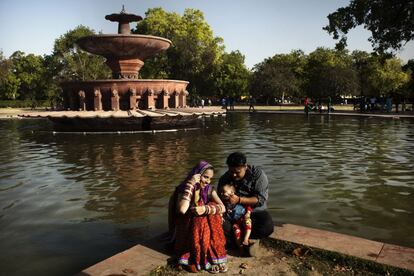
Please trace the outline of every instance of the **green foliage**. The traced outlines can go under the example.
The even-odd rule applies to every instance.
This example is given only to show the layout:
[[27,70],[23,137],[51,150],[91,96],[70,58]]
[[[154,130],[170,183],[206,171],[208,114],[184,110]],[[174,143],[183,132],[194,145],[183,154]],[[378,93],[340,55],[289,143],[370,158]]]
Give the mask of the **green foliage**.
[[10,60],[4,57],[2,50],[0,50],[0,81],[4,79],[8,74],[11,67],[11,63]]
[[402,68],[404,72],[406,72],[409,76],[409,80],[406,86],[406,96],[409,97],[414,97],[414,59],[410,59]]
[[12,65],[10,73],[8,78],[11,82],[9,88],[10,86],[10,92],[15,90],[17,87],[19,99],[29,99],[33,100],[38,99],[44,99],[43,92],[47,84],[43,78],[44,73],[46,69],[43,65],[43,57],[32,54],[25,55],[22,51],[16,51],[11,55],[10,60]]
[[326,98],[328,97],[337,98],[343,95],[356,95],[358,90],[357,89],[358,85],[357,74],[352,65],[352,60],[346,51],[340,51],[322,48],[317,48],[314,52],[310,53],[307,59],[307,63],[305,69],[307,86],[307,95],[313,98]]
[[21,83],[20,79],[17,78],[15,74],[12,73],[8,74],[3,78],[1,82],[0,97],[1,99],[12,100],[16,100],[19,95],[19,90]]
[[403,71],[401,64],[401,60],[396,58],[392,58],[384,61],[384,63],[377,67],[373,71],[373,84],[377,91],[382,95],[397,95],[401,96],[407,92],[403,89],[408,83],[410,77],[408,73]]
[[305,57],[303,51],[297,50],[299,51],[293,51],[289,54],[279,54],[267,59],[260,63],[254,66],[250,90],[251,90],[251,94],[257,97],[263,97],[267,99],[267,101],[272,98],[280,98],[282,99],[286,96],[288,96],[296,98],[301,96],[301,88],[303,85],[303,77],[305,61]]
[[33,100],[0,100],[0,108],[31,108],[35,107],[39,108],[40,107],[45,107],[43,108],[49,107],[50,102],[47,100],[31,101]]
[[146,60],[146,64],[140,72],[143,78],[166,78],[183,80],[187,80],[191,83],[188,88],[191,94],[206,95],[211,95],[215,94],[216,86],[214,75],[218,71],[219,64],[224,48],[222,39],[218,37],[214,37],[213,32],[208,24],[205,20],[202,11],[191,9],[186,9],[181,17],[178,13],[169,13],[160,8],[149,9],[146,13],[146,18],[138,23],[136,29],[132,33],[151,35],[163,37],[171,40],[173,44],[166,52],[151,59]]
[[58,76],[60,80],[89,80],[110,78],[111,74],[110,69],[104,64],[106,60],[102,57],[90,54],[79,48],[76,44],[76,40],[84,36],[91,35],[95,35],[94,31],[81,25],[68,32],[59,38],[55,40],[54,49],[52,58],[47,64],[53,68],[54,73]]
[[245,57],[238,51],[233,51],[230,53],[224,53],[215,75],[215,79],[217,87],[219,97],[228,96],[237,97],[244,96],[248,95],[249,91],[248,89],[249,87],[250,71],[246,68],[245,63]]
[[353,60],[353,66],[357,73],[358,77],[358,88],[360,96],[378,96],[373,86],[371,81],[372,79],[371,75],[372,75],[373,68],[377,66],[378,60],[377,56],[373,56],[368,53],[364,51],[360,51],[356,50],[357,51],[353,51],[351,55]]
[[13,74],[12,69],[12,64],[10,59],[5,58],[2,51],[0,51],[0,99],[9,99],[13,100],[17,98],[20,85],[20,80]]
[[372,35],[369,39],[375,50],[381,53],[389,49],[399,49],[407,42],[414,38],[414,5],[412,0],[352,0],[348,6],[340,8],[328,15],[329,24],[323,28],[331,34],[332,34],[334,39],[339,39],[336,49],[344,49],[346,46],[347,35],[348,31],[359,25],[363,25],[365,29],[369,30]]

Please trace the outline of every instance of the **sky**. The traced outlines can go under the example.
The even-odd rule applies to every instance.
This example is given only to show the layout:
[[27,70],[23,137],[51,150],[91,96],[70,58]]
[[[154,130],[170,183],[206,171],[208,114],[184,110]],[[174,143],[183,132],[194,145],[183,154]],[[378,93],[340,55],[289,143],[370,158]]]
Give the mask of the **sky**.
[[[322,28],[328,24],[327,16],[338,8],[348,6],[349,0],[163,0],[35,0],[0,0],[0,49],[5,57],[9,57],[13,52],[20,50],[27,54],[32,53],[38,55],[52,54],[54,41],[61,36],[80,25],[84,25],[98,32],[109,33],[117,33],[117,23],[111,22],[104,19],[105,15],[120,12],[124,4],[126,12],[145,16],[145,12],[150,8],[160,7],[169,12],[177,12],[181,16],[186,8],[200,9],[204,14],[205,19],[212,29],[215,35],[223,38],[227,53],[238,49],[245,57],[246,65],[250,68],[267,58],[277,54],[289,53],[293,50],[302,49],[307,55],[318,47],[334,48],[336,41]],[[372,53],[372,47],[368,40],[370,33],[360,26],[348,33],[348,50],[362,50]],[[414,58],[414,41],[410,41],[397,55],[404,62]],[[130,27],[135,27],[133,22]]]

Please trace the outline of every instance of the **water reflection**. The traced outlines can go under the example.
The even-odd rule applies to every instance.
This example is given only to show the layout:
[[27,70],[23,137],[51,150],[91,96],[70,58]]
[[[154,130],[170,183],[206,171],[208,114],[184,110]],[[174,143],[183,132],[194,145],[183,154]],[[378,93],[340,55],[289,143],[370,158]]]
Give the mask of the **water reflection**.
[[[178,182],[199,157],[189,152],[191,145],[195,145],[193,134],[200,135],[200,130],[181,133],[166,133],[112,136],[104,135],[75,135],[70,137],[70,143],[67,134],[62,134],[51,137],[50,134],[34,135],[27,137],[27,142],[35,140],[39,144],[47,144],[52,145],[50,150],[61,165],[57,167],[57,171],[67,180],[71,181],[76,187],[79,183],[86,194],[80,197],[76,192],[66,201],[77,202],[84,202],[84,210],[95,212],[92,218],[82,218],[88,221],[102,219],[124,224],[134,223],[138,220],[150,222],[152,214],[163,213],[167,204],[168,196]],[[214,143],[209,143],[208,148],[217,152],[222,150],[214,148]],[[159,222],[163,222],[164,218],[160,217]]]
[[169,133],[121,135],[55,135],[40,130],[51,130],[46,121],[18,120],[0,121],[0,230],[0,248],[9,252],[0,258],[1,270],[11,275],[31,274],[52,275],[71,274],[81,269],[166,229],[167,197],[189,169],[200,159],[206,159],[216,167],[215,181],[225,170],[225,157],[234,150],[241,150],[247,153],[250,162],[264,167],[271,184],[269,208],[274,219],[311,227],[315,227],[397,244],[414,247],[414,224],[411,219],[414,212],[414,134],[413,121],[369,118],[343,118],[339,117],[261,114],[231,114],[224,120],[206,120],[202,129]]

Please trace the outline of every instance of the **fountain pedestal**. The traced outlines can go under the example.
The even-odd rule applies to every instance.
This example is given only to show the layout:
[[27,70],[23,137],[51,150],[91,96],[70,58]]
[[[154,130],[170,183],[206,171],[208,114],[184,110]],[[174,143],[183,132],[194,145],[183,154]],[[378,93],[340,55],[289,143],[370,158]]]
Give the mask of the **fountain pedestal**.
[[[144,60],[168,49],[173,42],[165,38],[147,35],[137,35],[131,34],[129,24],[130,22],[142,20],[141,16],[126,13],[124,9],[119,13],[105,16],[107,20],[118,22],[118,34],[101,34],[81,37],[76,42],[83,50],[106,58],[106,64],[111,68],[113,79],[82,81],[67,81],[61,83],[63,94],[65,112],[49,113],[46,117],[53,121],[58,129],[98,131],[99,130],[137,130],[162,127],[167,128],[195,123],[204,113],[195,112],[194,110],[186,111],[187,104],[186,99],[188,95],[187,87],[188,81],[161,79],[139,79],[139,72],[144,64]],[[216,115],[226,113],[222,110],[217,109],[212,112]],[[24,114],[21,116],[33,117],[38,115]],[[180,109],[184,112],[173,111]]]

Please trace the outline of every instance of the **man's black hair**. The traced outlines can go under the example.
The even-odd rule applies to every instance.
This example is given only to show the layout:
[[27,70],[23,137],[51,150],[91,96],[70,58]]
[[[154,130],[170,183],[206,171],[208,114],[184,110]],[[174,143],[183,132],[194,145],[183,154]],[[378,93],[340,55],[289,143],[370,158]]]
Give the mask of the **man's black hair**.
[[231,154],[230,154],[227,158],[226,164],[230,167],[235,167],[242,166],[246,165],[247,159],[246,161],[246,157],[243,153],[239,152],[235,152]]

